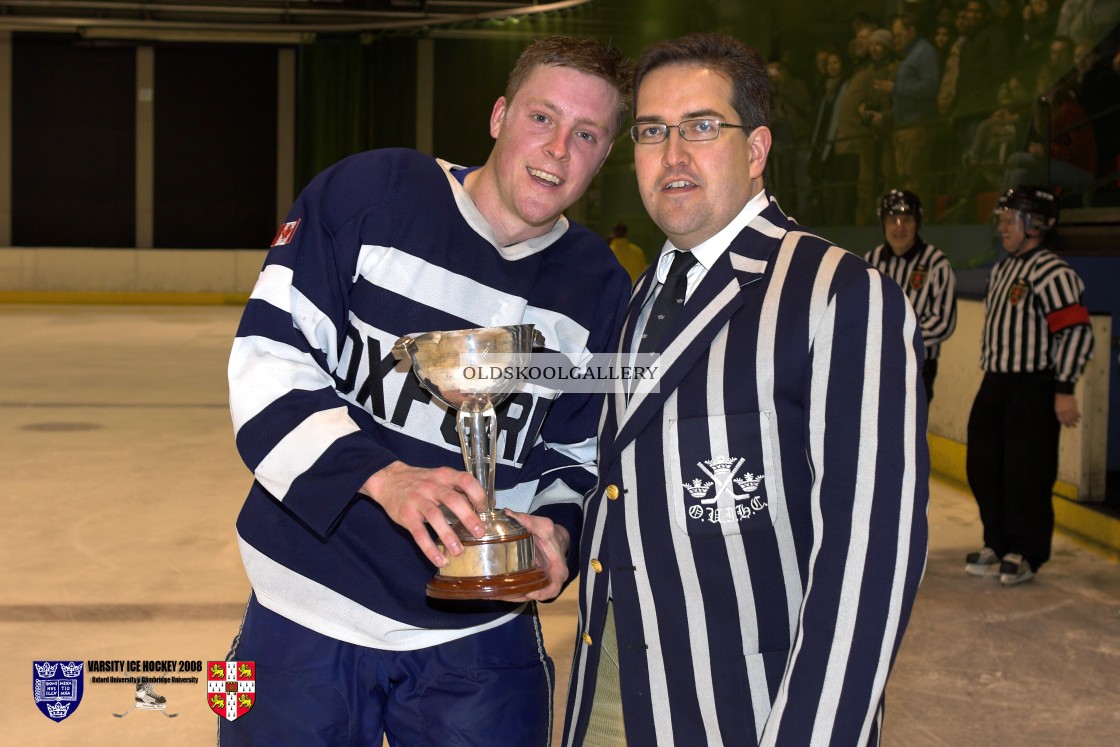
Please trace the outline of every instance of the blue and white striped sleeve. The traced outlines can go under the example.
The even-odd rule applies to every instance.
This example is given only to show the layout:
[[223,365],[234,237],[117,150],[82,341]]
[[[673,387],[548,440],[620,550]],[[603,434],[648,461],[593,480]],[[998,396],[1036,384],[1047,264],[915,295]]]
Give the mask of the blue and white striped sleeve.
[[337,394],[335,377],[348,314],[345,289],[349,287],[351,270],[339,255],[332,235],[321,219],[320,208],[306,192],[295,203],[287,221],[299,221],[289,243],[273,247],[248,302],[233,345],[228,368],[231,412],[238,451],[260,485],[320,534],[327,534],[369,476],[395,459],[394,455],[375,443],[360,425],[369,415]]

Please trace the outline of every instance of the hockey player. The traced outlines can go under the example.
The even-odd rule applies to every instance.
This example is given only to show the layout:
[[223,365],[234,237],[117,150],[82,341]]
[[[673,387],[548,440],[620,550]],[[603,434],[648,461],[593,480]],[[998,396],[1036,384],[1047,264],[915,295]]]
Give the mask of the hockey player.
[[555,597],[573,572],[578,555],[582,495],[595,484],[596,427],[602,398],[593,394],[514,392],[498,410],[497,501],[531,531],[549,586],[503,602],[436,602],[425,597],[425,582],[446,562],[429,529],[454,556],[463,550],[444,515],[447,511],[478,537],[485,494],[473,476],[463,471],[454,413],[438,403],[392,355],[393,342],[404,334],[533,323],[542,331],[549,349],[575,358],[611,349],[631,285],[602,239],[562,215],[584,192],[607,157],[628,105],[631,68],[620,52],[592,40],[551,37],[523,51],[489,120],[494,147],[483,167],[465,168],[402,148],[350,156],[318,176],[301,194],[274,242],[237,334],[228,369],[237,448],[256,478],[236,524],[241,552],[253,592],[229,660],[255,660],[259,696],[251,717],[221,724],[221,744],[380,744],[385,734],[392,745],[545,745],[550,739],[554,669],[544,648],[534,601]]

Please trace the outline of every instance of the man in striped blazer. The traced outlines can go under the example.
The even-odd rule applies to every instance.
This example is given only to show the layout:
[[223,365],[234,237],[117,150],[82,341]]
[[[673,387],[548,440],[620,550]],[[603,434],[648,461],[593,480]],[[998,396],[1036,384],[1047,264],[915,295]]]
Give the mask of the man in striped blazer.
[[966,573],[995,578],[1008,587],[1030,580],[1050,556],[1054,519],[1051,490],[1057,477],[1060,426],[1074,427],[1081,417],[1073,391],[1095,347],[1088,310],[1082,303],[1083,280],[1065,261],[1045,248],[1045,234],[1056,225],[1059,213],[1057,198],[1049,189],[1023,185],[1002,194],[997,205],[998,231],[1006,255],[992,269],[986,289],[980,366],[985,372],[968,421],[967,479],[977,501],[983,528],[983,549],[966,555]]
[[635,164],[639,189],[648,212],[668,238],[659,260],[643,274],[632,295],[618,353],[622,363],[647,349],[660,354],[660,378],[609,394],[600,429],[598,485],[586,500],[581,556],[580,613],[565,729],[566,745],[865,745],[880,741],[884,688],[923,573],[927,540],[928,467],[920,328],[899,286],[859,258],[798,227],[763,187],[770,140],[766,70],[756,51],[725,35],[701,34],[655,44],[642,55],[635,78]]
[[865,260],[901,285],[914,310],[922,333],[925,357],[922,373],[928,403],[932,398],[941,344],[956,330],[956,280],[949,260],[939,249],[923,240],[919,233],[922,220],[922,208],[919,196],[912,191],[892,189],[881,199],[878,214],[883,230],[885,241],[865,255]]

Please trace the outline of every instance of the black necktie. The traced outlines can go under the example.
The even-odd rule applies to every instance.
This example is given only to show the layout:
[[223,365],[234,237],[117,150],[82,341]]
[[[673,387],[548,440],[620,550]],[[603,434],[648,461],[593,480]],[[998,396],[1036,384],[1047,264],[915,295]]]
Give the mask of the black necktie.
[[638,349],[639,353],[655,352],[655,346],[659,346],[674,317],[684,305],[687,288],[687,273],[698,261],[691,251],[676,251],[664,284],[654,301]]

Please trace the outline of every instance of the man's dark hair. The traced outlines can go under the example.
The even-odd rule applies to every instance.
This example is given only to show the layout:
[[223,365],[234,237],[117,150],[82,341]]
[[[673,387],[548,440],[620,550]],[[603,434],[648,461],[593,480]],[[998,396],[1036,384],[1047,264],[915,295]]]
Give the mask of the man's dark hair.
[[643,78],[657,68],[674,65],[707,68],[722,75],[730,82],[732,89],[732,104],[744,127],[753,128],[769,124],[770,84],[766,66],[762,58],[755,49],[725,34],[713,33],[695,33],[675,39],[654,43],[643,52],[637,65],[634,81],[635,102]]
[[621,130],[630,107],[633,64],[615,47],[603,44],[595,39],[564,36],[552,36],[534,42],[522,52],[509,75],[504,96],[511,103],[527,78],[539,66],[566,67],[601,78],[618,91],[620,99],[615,119],[612,136]]

